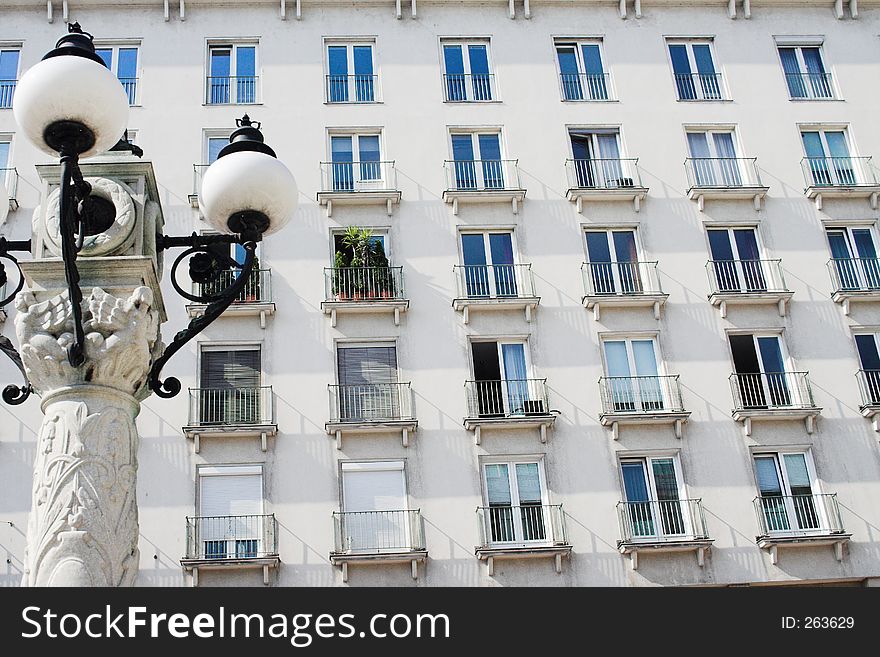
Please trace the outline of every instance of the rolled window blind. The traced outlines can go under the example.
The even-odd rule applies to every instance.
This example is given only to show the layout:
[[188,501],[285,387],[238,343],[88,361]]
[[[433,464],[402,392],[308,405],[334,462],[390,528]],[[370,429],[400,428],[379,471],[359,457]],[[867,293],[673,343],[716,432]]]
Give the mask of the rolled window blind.
[[352,347],[338,348],[338,373],[340,385],[362,385],[388,383],[394,383],[398,381],[396,349],[393,345],[386,347]]
[[224,351],[206,351],[202,353],[200,383],[202,388],[254,388],[260,386],[261,354],[260,349],[241,349]]

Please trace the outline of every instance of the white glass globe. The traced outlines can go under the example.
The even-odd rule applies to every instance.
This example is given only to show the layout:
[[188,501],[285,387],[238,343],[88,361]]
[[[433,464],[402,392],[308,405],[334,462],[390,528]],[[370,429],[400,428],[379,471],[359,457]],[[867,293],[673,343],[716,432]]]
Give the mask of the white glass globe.
[[8,192],[3,179],[2,174],[0,174],[0,225],[6,220],[9,209],[9,199]]
[[87,157],[107,151],[119,141],[127,126],[129,102],[123,86],[111,71],[97,62],[79,56],[63,55],[48,58],[31,67],[17,83],[13,104],[15,119],[30,141],[39,149],[51,155],[57,155],[57,151],[45,143],[43,135],[47,126],[58,121],[76,121],[88,127],[95,134],[95,145],[80,156]]
[[298,191],[294,177],[283,163],[267,154],[251,151],[241,151],[225,155],[209,166],[203,177],[199,205],[206,220],[217,230],[224,233],[232,233],[227,222],[234,213],[245,211],[258,211],[268,216],[270,224],[264,235],[278,231],[290,220],[296,209],[298,200]]

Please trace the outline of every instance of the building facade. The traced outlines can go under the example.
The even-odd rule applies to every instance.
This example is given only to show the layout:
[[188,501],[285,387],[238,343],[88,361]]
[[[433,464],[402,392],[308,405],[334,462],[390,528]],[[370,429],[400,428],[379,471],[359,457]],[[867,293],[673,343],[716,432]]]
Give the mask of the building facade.
[[[0,161],[13,202],[1,235],[25,240],[45,189],[35,166],[49,161],[18,136],[10,108],[16,80],[44,54],[74,19],[95,35],[97,48],[131,100],[130,137],[153,167],[167,234],[207,231],[198,209],[199,179],[244,113],[262,123],[264,135],[298,180],[301,206],[288,228],[259,246],[259,269],[235,304],[166,367],[185,387],[173,400],[147,399],[139,417],[140,585],[646,586],[843,582],[875,584],[880,576],[880,448],[873,415],[880,410],[880,273],[878,219],[880,129],[877,125],[880,10],[875,2],[541,2],[151,2],[128,8],[99,0],[41,3],[19,0],[0,5]],[[0,439],[0,550],[7,555],[2,584],[20,583],[40,411],[36,399],[4,410]],[[166,256],[166,341],[204,308],[181,301],[171,287]],[[12,364],[2,362],[4,380],[17,381]],[[14,334],[10,307],[3,334]],[[233,269],[206,286],[235,278]]]

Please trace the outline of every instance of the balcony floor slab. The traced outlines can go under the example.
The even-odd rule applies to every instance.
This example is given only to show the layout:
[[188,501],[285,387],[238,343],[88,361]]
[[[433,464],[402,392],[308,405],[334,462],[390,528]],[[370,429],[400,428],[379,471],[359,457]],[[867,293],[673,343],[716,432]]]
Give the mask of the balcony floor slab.
[[317,200],[320,205],[326,208],[327,216],[331,218],[334,206],[361,206],[386,205],[386,215],[393,216],[393,206],[400,203],[402,195],[400,190],[354,190],[352,191],[321,191],[317,193]]
[[776,565],[778,561],[778,549],[783,548],[833,546],[837,562],[843,560],[843,546],[851,540],[851,534],[845,533],[825,533],[794,535],[771,535],[757,536],[756,541],[759,548],[769,552],[772,564]]
[[763,199],[769,190],[768,186],[707,186],[693,187],[688,190],[688,199],[697,201],[700,212],[704,211],[704,200],[752,200],[756,211],[760,211]]
[[331,317],[331,324],[334,329],[337,325],[337,318],[339,314],[367,314],[390,313],[394,315],[395,326],[399,326],[401,314],[409,310],[409,299],[385,299],[369,300],[339,299],[337,300],[327,300],[321,303],[322,312]]
[[539,558],[554,558],[556,573],[562,573],[562,559],[570,556],[573,547],[568,543],[553,545],[537,545],[513,547],[493,546],[475,546],[475,555],[481,561],[487,561],[488,576],[494,576],[494,560],[526,559]]
[[718,292],[710,294],[708,298],[710,305],[719,308],[722,318],[726,318],[728,307],[734,305],[776,305],[781,316],[785,316],[789,302],[793,295],[792,291],[763,291],[759,292]]
[[264,453],[267,449],[267,438],[275,436],[278,430],[277,424],[271,423],[264,424],[239,424],[217,425],[187,425],[182,428],[184,435],[194,441],[194,452],[199,454],[201,439],[206,436],[224,438],[238,437],[247,438],[257,437],[261,439],[261,447]]
[[683,431],[683,424],[686,423],[692,412],[688,411],[662,411],[658,412],[632,412],[604,413],[600,415],[600,423],[604,426],[611,428],[614,440],[619,440],[619,426],[635,425],[658,425],[669,424],[674,425],[675,434],[677,438],[681,438]]
[[630,556],[633,570],[638,570],[639,553],[661,553],[696,552],[698,565],[702,567],[705,561],[705,555],[710,549],[713,543],[713,539],[682,538],[677,540],[651,540],[626,542],[618,541],[618,549],[621,554]]
[[583,201],[603,202],[628,201],[632,202],[634,211],[639,213],[641,202],[646,198],[649,191],[647,187],[638,187],[633,186],[613,188],[569,188],[566,193],[567,200],[576,203],[577,213],[583,213]]
[[746,409],[734,409],[732,416],[735,421],[742,423],[745,436],[751,436],[752,430],[752,422],[757,421],[770,421],[803,420],[808,434],[813,433],[816,418],[821,414],[822,408],[816,407],[806,408],[768,408]]
[[601,320],[601,307],[610,308],[635,308],[640,307],[653,308],[654,319],[660,320],[661,308],[665,305],[669,295],[661,292],[655,293],[646,293],[623,295],[587,295],[582,298],[582,303],[587,310],[592,310],[596,321]]
[[465,429],[474,432],[476,445],[481,444],[482,434],[483,429],[530,429],[539,428],[541,433],[541,442],[546,444],[547,436],[547,430],[554,426],[556,419],[556,415],[551,413],[501,417],[466,417],[463,422]]
[[327,422],[324,427],[327,434],[335,437],[337,449],[342,449],[343,435],[349,434],[400,433],[403,446],[408,448],[410,435],[418,429],[418,419],[399,419],[397,420],[380,420],[370,421],[366,420],[345,422]]
[[426,563],[428,552],[425,548],[421,550],[402,550],[382,552],[330,552],[330,558],[331,564],[342,567],[343,582],[348,582],[348,569],[350,564],[367,565],[378,565],[408,563],[411,565],[411,571],[413,579],[418,579],[418,563]]
[[465,297],[455,298],[452,303],[453,309],[463,313],[463,324],[469,324],[471,312],[494,311],[504,311],[521,310],[525,312],[526,322],[530,322],[540,303],[540,297],[534,296],[526,297]]

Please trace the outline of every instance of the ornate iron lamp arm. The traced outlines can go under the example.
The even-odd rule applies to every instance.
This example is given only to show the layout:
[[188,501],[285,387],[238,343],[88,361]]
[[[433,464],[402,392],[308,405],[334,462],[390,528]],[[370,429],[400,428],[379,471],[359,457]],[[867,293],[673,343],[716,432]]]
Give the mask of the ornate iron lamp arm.
[[[29,381],[20,355],[9,339],[4,336],[0,336],[0,351],[6,355],[22,373],[25,385],[19,386],[12,384],[6,386],[2,392],[2,397],[5,402],[11,405],[17,405],[23,403],[33,391]],[[14,298],[24,285],[24,279],[16,258],[9,253],[13,251],[31,252],[31,240],[9,241],[0,236],[0,286],[7,284],[7,276],[2,260],[5,259],[11,261],[19,270],[19,280],[14,290],[3,298],[0,302],[0,310],[4,307]]]

